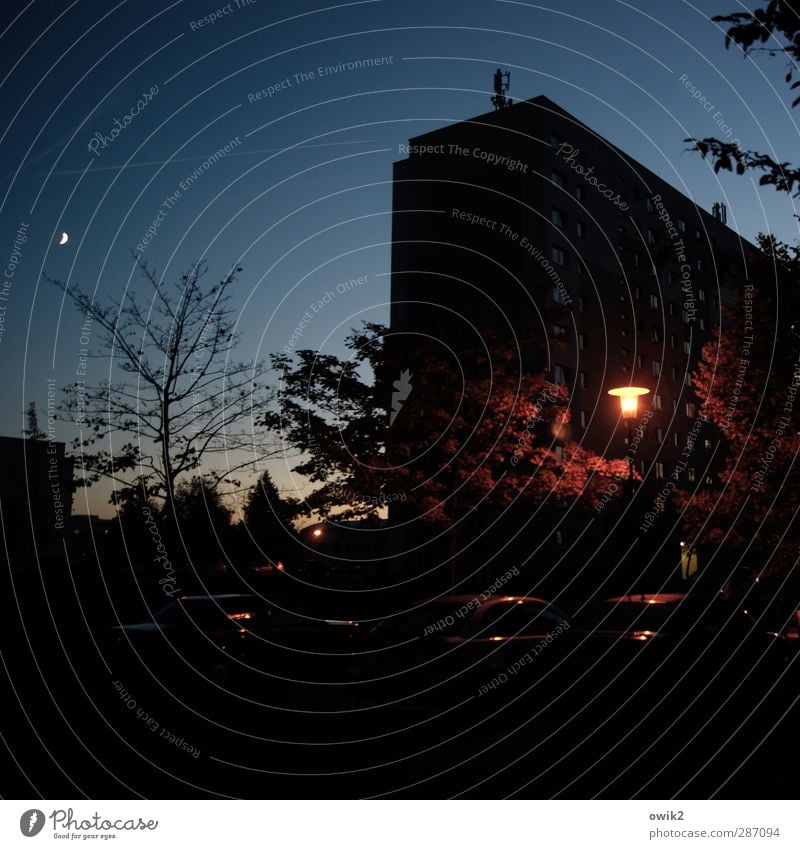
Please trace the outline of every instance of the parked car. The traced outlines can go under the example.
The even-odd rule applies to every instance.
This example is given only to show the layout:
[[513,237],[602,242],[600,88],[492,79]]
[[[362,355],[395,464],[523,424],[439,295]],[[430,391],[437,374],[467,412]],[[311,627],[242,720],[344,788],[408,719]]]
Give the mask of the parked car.
[[426,693],[430,699],[477,696],[494,675],[509,674],[508,670],[518,664],[512,676],[526,667],[526,676],[535,665],[543,669],[545,662],[536,663],[540,654],[570,628],[569,619],[560,609],[539,598],[520,596],[480,596],[458,595],[422,601],[406,613],[383,620],[370,631],[362,647],[361,679],[370,682],[372,700],[386,699],[393,695],[403,699],[407,694]]
[[129,670],[146,668],[155,676],[208,678],[217,683],[246,682],[253,687],[268,680],[264,673],[292,681],[333,680],[351,665],[353,642],[357,629],[357,622],[317,619],[312,611],[291,597],[263,599],[255,595],[254,594],[188,595],[179,597],[155,613],[149,621],[115,627],[117,663]]
[[590,691],[601,688],[621,688],[627,692],[667,691],[681,684],[697,689],[708,684],[730,686],[748,677],[751,682],[774,678],[788,658],[787,641],[751,615],[746,608],[731,603],[720,595],[671,593],[628,595],[606,599],[576,618],[569,638],[570,652],[565,662],[578,686]]

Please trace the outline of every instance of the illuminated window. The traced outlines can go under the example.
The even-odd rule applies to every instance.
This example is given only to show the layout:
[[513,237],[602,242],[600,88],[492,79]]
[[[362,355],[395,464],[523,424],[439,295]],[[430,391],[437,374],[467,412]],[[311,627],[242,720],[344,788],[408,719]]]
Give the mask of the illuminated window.
[[585,238],[585,224],[581,221],[576,221],[576,233],[579,238]]
[[695,418],[696,414],[696,405],[692,402],[686,402],[686,416],[689,418]]
[[687,467],[687,479],[690,484],[696,482],[696,471],[694,467]]
[[658,479],[664,479],[664,464],[661,462],[657,462],[654,464],[655,476]]
[[583,333],[579,333],[578,337],[579,347],[580,351],[584,351],[588,350],[588,338],[587,334]]
[[560,210],[556,208],[552,208],[550,212],[550,219],[552,223],[556,226],[563,229],[566,225],[566,218],[564,213]]
[[582,389],[586,389],[588,385],[588,381],[586,372],[582,371],[579,374],[579,387]]
[[651,364],[652,370],[652,374],[655,376],[659,376],[661,373],[661,363],[657,360],[653,360]]
[[551,174],[551,182],[556,186],[563,188],[566,186],[566,182],[564,176],[554,170]]
[[675,431],[673,435],[673,440],[675,448],[676,447],[680,447],[680,433],[676,431]]
[[690,340],[684,340],[683,345],[683,349],[685,354],[687,354],[687,355],[691,353],[691,345]]
[[585,428],[587,420],[587,412],[584,410],[580,410],[579,415],[580,428]]
[[659,304],[659,299],[657,295],[653,294],[649,295],[650,310],[658,310],[660,305]]
[[563,249],[557,246],[553,246],[551,249],[551,257],[552,261],[561,266],[564,267],[566,266],[566,255]]
[[652,399],[652,403],[653,409],[658,410],[662,410],[662,396],[659,394],[654,394]]
[[662,444],[664,440],[664,432],[662,428],[657,428],[656,431],[656,441],[658,444]]

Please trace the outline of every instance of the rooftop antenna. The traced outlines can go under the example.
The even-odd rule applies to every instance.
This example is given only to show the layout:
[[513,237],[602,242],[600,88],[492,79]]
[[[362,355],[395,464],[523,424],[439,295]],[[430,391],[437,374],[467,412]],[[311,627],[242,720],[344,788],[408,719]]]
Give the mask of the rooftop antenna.
[[510,87],[510,72],[503,72],[499,67],[494,74],[494,96],[490,99],[496,110],[507,107],[512,105],[513,100],[505,95]]

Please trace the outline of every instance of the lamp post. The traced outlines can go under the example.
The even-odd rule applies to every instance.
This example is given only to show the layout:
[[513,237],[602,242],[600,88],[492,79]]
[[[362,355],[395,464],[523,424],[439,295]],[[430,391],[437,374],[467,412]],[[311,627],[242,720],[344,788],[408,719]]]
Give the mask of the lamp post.
[[637,417],[638,411],[639,397],[650,393],[648,388],[628,386],[614,388],[608,391],[608,395],[619,397],[621,413],[626,425],[628,449],[629,478],[628,483],[629,495],[632,499],[634,491],[634,480],[633,476],[634,462],[631,450],[631,421]]

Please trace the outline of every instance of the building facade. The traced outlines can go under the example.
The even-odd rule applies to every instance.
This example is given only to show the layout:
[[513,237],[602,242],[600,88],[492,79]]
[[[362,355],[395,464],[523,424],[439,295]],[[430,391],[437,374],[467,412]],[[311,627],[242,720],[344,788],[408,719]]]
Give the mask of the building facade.
[[[398,339],[433,336],[469,380],[469,362],[455,362],[488,328],[519,350],[520,370],[546,371],[552,381],[567,386],[570,396],[569,438],[607,458],[631,458],[642,479],[636,494],[635,520],[644,533],[662,516],[676,489],[691,490],[712,483],[719,456],[714,426],[702,419],[690,376],[715,325],[724,323],[723,307],[732,307],[736,282],[745,278],[746,254],[753,247],[727,226],[721,203],[709,212],[543,95],[409,139],[394,167],[391,329]],[[649,389],[629,429],[621,420],[619,402],[607,390],[629,384]]]

